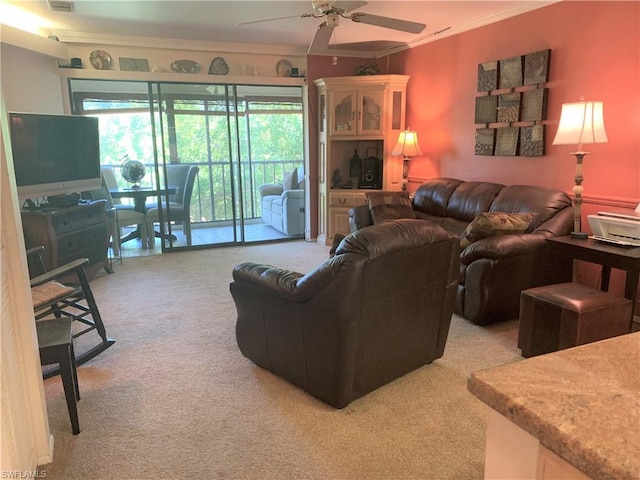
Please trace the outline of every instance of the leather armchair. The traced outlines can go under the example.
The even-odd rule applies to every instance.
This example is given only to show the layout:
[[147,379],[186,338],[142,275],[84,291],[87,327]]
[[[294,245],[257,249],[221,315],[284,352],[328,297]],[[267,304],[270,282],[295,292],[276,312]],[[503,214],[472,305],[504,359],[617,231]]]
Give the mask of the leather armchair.
[[342,240],[333,256],[306,274],[257,263],[242,263],[234,268],[230,290],[237,308],[236,339],[242,354],[258,365],[280,376],[334,407],[343,408],[352,401],[443,355],[449,329],[457,287],[460,249],[457,238],[439,227],[417,220],[403,219],[374,226],[354,233]]

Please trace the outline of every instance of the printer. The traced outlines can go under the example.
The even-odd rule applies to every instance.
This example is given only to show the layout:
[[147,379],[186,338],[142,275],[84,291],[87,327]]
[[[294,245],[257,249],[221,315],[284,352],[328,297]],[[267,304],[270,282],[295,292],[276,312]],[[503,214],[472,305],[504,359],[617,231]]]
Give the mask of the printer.
[[640,203],[636,211],[623,210],[625,211],[601,211],[593,215],[588,215],[588,221],[593,233],[591,237],[595,240],[616,245],[631,247],[640,247]]

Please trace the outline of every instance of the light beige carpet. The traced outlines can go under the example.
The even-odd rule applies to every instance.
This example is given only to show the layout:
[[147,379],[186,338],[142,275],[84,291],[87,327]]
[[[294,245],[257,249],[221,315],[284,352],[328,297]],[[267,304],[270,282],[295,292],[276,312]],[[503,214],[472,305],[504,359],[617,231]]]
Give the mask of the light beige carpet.
[[235,342],[236,310],[228,289],[233,266],[243,261],[259,261],[305,273],[327,258],[329,248],[301,241],[269,245],[213,249],[128,259],[111,275],[101,274],[91,282],[109,334],[118,343],[78,369],[82,399],[79,403],[80,434],[73,437],[59,376],[44,381],[52,433],[55,437],[54,462],[45,467],[47,479],[337,479],[481,479],[483,472],[486,407],[465,389],[469,372],[522,359],[516,346],[517,320],[483,328],[454,316],[444,357],[356,401],[337,411],[247,360],[240,353]]

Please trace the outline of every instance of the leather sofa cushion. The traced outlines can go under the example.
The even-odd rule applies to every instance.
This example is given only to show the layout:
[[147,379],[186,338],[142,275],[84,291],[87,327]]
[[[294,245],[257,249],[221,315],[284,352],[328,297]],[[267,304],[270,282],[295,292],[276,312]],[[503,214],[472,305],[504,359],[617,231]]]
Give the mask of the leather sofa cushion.
[[554,216],[560,211],[572,205],[571,200],[565,192],[553,190],[538,186],[520,185],[504,186],[491,205],[489,211],[494,212],[528,213],[533,212],[537,214],[526,233],[529,233],[535,230],[542,224]]
[[504,186],[496,183],[480,182],[465,182],[458,186],[450,197],[446,207],[445,216],[469,223],[481,212],[487,212],[496,197]]
[[[449,199],[457,188],[465,182],[461,180],[446,178],[431,179],[426,181],[417,189],[413,201],[415,211],[440,217],[445,217]],[[471,221],[472,217],[468,220]]]

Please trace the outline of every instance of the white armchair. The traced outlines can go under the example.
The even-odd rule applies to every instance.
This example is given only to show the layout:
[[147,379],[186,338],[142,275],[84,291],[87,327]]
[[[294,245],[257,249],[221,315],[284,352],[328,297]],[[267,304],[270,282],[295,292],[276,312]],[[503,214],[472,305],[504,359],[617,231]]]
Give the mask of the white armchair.
[[291,236],[299,236],[304,235],[305,223],[305,214],[304,175],[301,170],[295,169],[293,172],[285,174],[285,179],[282,184],[264,184],[259,187],[259,192],[261,199],[262,218],[263,222],[275,228],[286,235]]

